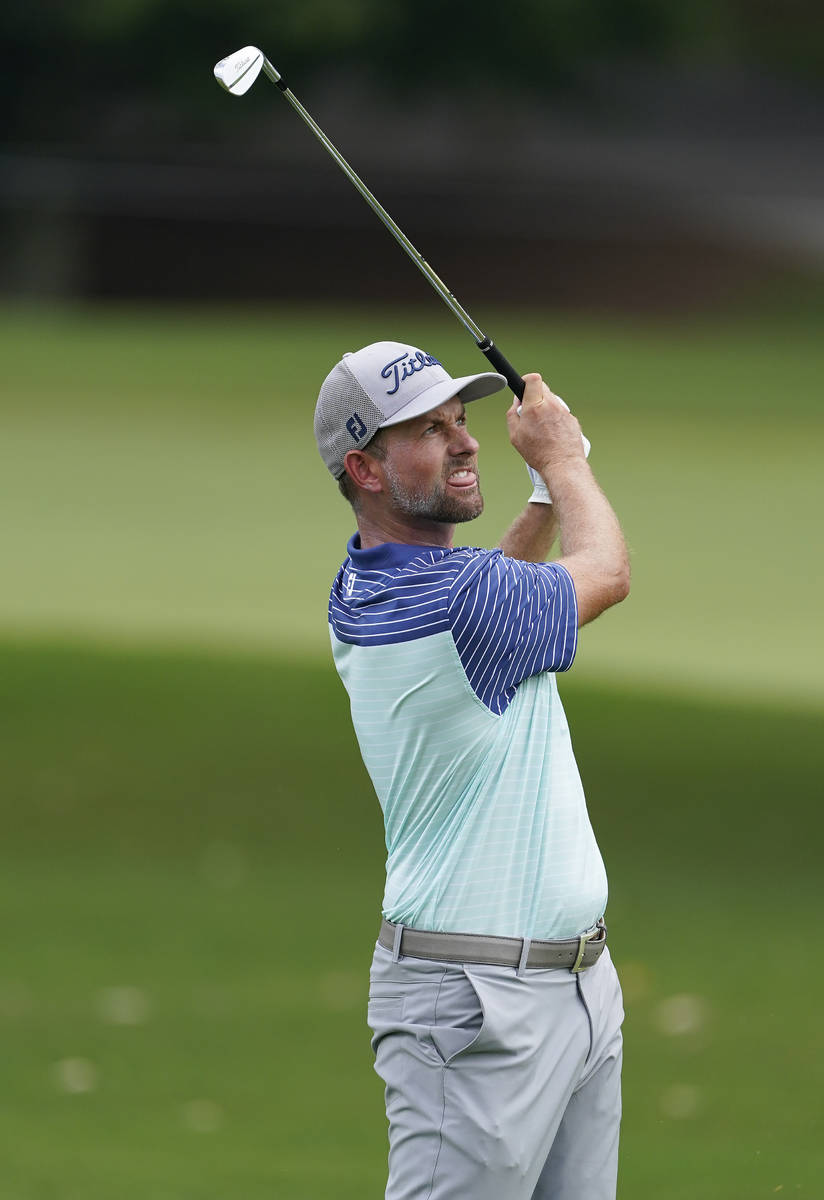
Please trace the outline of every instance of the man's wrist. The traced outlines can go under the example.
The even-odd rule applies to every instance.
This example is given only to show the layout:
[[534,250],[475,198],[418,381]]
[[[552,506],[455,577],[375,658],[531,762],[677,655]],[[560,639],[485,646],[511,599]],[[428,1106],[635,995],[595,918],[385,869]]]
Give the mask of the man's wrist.
[[[533,491],[528,502],[533,504],[552,505],[552,499],[547,481],[547,473],[552,473],[555,469],[555,464],[551,462],[541,470],[532,467],[529,463],[525,463],[533,487]],[[588,459],[591,449],[591,442],[582,434],[581,439],[584,451],[585,460]],[[568,460],[559,461],[578,461],[577,456],[573,456]]]
[[537,473],[551,493],[554,486],[568,479],[572,481],[577,477],[584,478],[591,474],[586,458],[576,455],[552,461],[537,469]]
[[529,503],[551,505],[552,501],[549,491],[545,482],[538,471],[526,464],[527,469],[533,488],[532,494],[529,498]]

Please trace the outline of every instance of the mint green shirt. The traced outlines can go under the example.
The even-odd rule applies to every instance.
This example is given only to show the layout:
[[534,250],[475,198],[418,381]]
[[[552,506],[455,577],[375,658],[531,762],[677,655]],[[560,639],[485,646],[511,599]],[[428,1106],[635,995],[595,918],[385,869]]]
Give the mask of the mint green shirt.
[[577,614],[572,579],[558,564],[527,564],[492,551],[387,545],[361,551],[356,534],[330,595],[330,633],[335,663],[349,695],[355,732],[384,815],[387,855],[383,914],[389,920],[416,928],[538,938],[569,937],[591,927],[604,912],[607,896],[606,872],[590,823],[554,672],[570,667],[577,644]]

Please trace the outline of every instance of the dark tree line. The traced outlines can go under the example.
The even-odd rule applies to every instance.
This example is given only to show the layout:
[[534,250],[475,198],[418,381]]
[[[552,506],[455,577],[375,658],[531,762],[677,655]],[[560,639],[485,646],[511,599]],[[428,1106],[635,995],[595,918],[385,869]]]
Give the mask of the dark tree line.
[[706,62],[767,69],[820,83],[824,78],[824,7],[819,0],[568,0],[316,0],[78,0],[11,0],[0,7],[4,68],[0,76],[3,142],[112,142],[121,128],[139,132],[142,120],[155,130],[172,121],[172,136],[211,137],[220,132],[224,112],[208,87],[208,67],[217,57],[248,42],[261,43],[283,72],[306,84],[328,72],[355,74],[398,95],[415,95],[430,86],[540,94],[575,88],[591,65],[616,60],[661,63]]

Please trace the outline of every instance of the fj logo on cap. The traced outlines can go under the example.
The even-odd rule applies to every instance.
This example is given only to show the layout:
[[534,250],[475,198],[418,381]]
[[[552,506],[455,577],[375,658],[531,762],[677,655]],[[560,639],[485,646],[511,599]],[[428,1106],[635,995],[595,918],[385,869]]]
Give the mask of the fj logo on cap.
[[355,442],[360,441],[367,430],[365,425],[357,413],[354,413],[350,419],[346,422],[345,427]]
[[394,385],[385,393],[390,396],[395,394],[403,381],[428,366],[442,366],[437,359],[420,351],[416,351],[413,355],[407,352],[386,364],[380,373],[382,379],[391,380]]

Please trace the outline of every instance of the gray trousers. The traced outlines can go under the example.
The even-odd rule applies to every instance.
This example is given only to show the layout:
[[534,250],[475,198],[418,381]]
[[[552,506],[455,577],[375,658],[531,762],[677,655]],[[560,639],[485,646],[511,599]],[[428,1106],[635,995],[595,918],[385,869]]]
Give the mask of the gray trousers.
[[385,1200],[615,1200],[617,1172],[623,1011],[619,982],[607,948],[594,966],[576,976],[565,970],[528,970],[518,975],[515,969],[394,957],[378,944],[372,962],[368,1016],[377,1072],[384,1082],[389,1132],[389,1175]]

